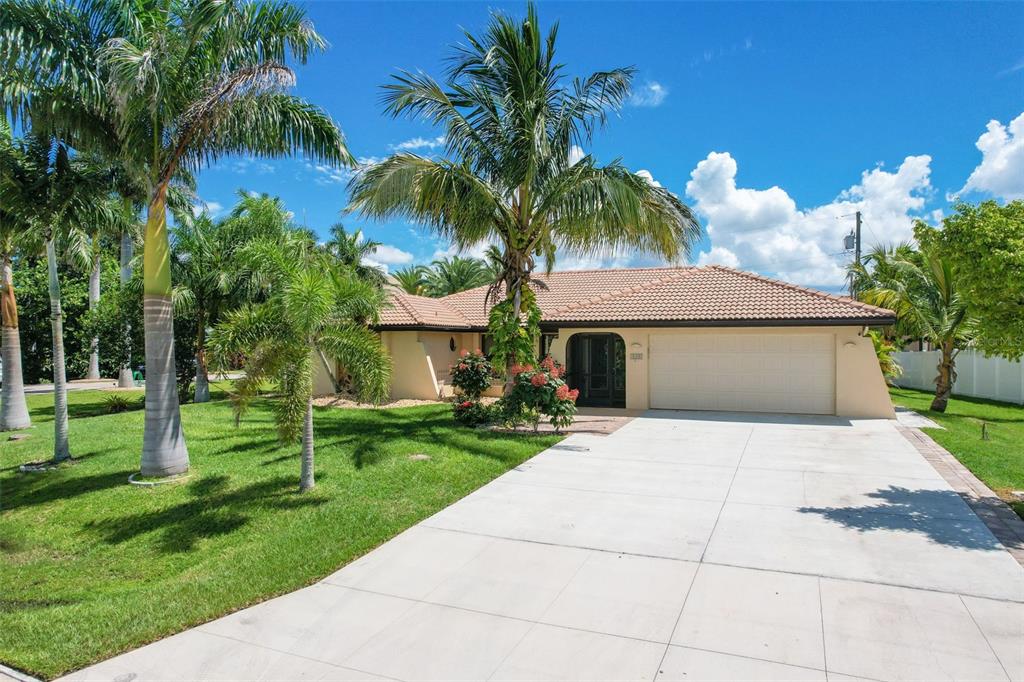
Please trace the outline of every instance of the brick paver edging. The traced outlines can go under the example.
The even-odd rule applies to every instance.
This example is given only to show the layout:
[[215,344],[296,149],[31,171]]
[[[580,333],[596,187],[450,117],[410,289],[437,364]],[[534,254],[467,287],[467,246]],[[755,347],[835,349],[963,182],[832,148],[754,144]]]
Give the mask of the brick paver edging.
[[939,445],[920,429],[897,424],[897,429],[926,459],[956,492],[960,495],[1016,560],[1024,567],[1024,521],[990,489],[949,452]]

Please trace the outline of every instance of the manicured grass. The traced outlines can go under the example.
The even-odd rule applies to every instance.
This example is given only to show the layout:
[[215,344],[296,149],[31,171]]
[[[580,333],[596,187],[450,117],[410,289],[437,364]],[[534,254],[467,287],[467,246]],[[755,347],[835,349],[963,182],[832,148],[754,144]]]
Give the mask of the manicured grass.
[[[71,397],[71,445],[78,462],[47,473],[20,474],[18,464],[49,458],[52,448],[51,396],[29,398],[35,424],[28,439],[0,443],[0,661],[39,676],[52,677],[310,583],[325,576],[560,439],[554,436],[505,435],[454,426],[447,405],[387,410],[318,409],[315,418],[317,445],[317,486],[310,494],[298,495],[299,445],[278,446],[267,402],[257,404],[236,430],[227,401],[182,407],[193,469],[189,480],[152,489],[127,485],[127,476],[138,469],[143,419],[141,410],[106,416],[101,392],[73,392]],[[429,454],[429,461],[410,461],[412,454]]]
[[[1009,494],[1014,490],[1024,490],[1024,407],[983,399],[955,396],[949,402],[945,413],[932,412],[929,407],[934,394],[910,389],[891,389],[890,393],[896,404],[911,408],[942,425],[945,429],[927,429],[928,435],[954,455],[981,480],[1011,505],[1020,516],[1024,517],[1024,503]],[[981,422],[987,423],[988,440],[981,440]]]

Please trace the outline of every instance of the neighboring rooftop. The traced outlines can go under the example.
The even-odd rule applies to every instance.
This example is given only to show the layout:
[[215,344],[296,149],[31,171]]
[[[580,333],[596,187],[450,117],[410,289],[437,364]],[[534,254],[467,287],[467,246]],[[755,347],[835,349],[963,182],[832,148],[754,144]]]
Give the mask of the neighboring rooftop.
[[[534,277],[537,302],[542,312],[542,324],[566,326],[643,326],[646,322],[654,325],[702,326],[752,324],[889,324],[895,315],[890,311],[853,300],[722,266],[713,265],[702,267],[669,267],[563,271]],[[380,328],[485,329],[490,305],[485,301],[488,288],[484,286],[437,299],[409,295],[396,290],[392,292],[393,307],[383,313]]]

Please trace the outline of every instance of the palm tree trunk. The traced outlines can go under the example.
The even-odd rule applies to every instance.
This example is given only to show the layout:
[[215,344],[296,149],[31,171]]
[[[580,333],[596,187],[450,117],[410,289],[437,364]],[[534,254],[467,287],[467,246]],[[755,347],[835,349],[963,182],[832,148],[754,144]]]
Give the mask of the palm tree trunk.
[[313,401],[311,393],[307,400],[307,404],[302,439],[302,453],[300,483],[299,492],[305,492],[313,488],[315,484],[314,477],[314,445],[313,422]]
[[955,379],[955,362],[953,353],[954,349],[951,341],[941,343],[941,359],[938,368],[938,375],[936,379],[936,392],[930,409],[939,412],[945,412]]
[[[133,257],[133,241],[130,233],[126,230],[121,232],[120,257],[120,283],[122,288],[130,281],[132,274],[131,261]],[[131,324],[126,320],[124,326],[126,354],[119,372],[118,386],[122,388],[128,388],[134,385],[131,367]],[[129,204],[131,200],[126,200]]]
[[[100,298],[100,254],[98,246],[98,235],[94,236],[92,267],[90,273],[88,295],[89,311],[93,310],[98,306]],[[99,362],[99,339],[95,335],[90,341],[90,354],[88,370],[86,378],[96,380],[100,379]]]
[[194,403],[201,403],[208,402],[210,398],[207,362],[205,352],[205,320],[203,314],[199,313],[197,324],[196,351],[195,355],[196,369]]
[[0,431],[5,431],[31,427],[31,420],[27,409],[23,381],[17,307],[12,274],[11,258],[9,254],[4,254],[2,266],[2,288],[0,292],[0,314],[2,314],[2,388],[0,388]]
[[51,314],[53,362],[54,404],[54,430],[55,435],[53,460],[58,462],[70,459],[70,451],[69,447],[66,372],[63,339],[62,314],[55,244],[52,235],[46,242],[46,248],[48,271],[48,284]]
[[148,209],[144,246],[144,321],[145,343],[145,415],[144,438],[141,462],[141,474],[148,476],[166,476],[188,472],[189,458],[181,423],[179,401],[176,382],[172,302],[171,297],[170,254],[166,217],[166,184],[157,189]]

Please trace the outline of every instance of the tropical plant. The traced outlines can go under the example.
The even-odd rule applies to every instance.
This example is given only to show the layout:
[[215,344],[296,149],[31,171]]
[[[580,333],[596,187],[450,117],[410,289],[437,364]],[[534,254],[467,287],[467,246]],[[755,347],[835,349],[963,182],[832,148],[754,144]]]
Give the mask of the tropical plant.
[[[16,251],[29,233],[30,223],[21,217],[3,209],[0,202],[0,266],[2,270],[0,282],[0,314],[2,318],[2,386],[0,390],[0,432],[31,427],[31,420],[27,407],[24,390],[18,308],[14,285],[12,263]],[[21,155],[12,140],[9,127],[4,119],[0,119],[0,196],[6,196],[7,184],[17,176]]]
[[421,265],[413,265],[398,269],[390,274],[395,284],[400,288],[407,293],[415,295],[425,295],[425,283],[427,268]]
[[72,155],[66,144],[33,134],[19,146],[2,188],[4,195],[0,199],[4,205],[11,207],[28,226],[35,238],[44,245],[47,263],[51,327],[54,397],[54,462],[71,458],[68,433],[66,369],[64,350],[63,316],[58,265],[58,251],[62,245],[82,242],[83,226],[110,219],[104,212],[110,206],[104,201],[106,188],[101,168],[87,158]]
[[548,355],[536,366],[529,364],[512,366],[513,388],[502,400],[502,409],[506,423],[513,424],[522,421],[528,421],[537,430],[541,416],[546,415],[556,432],[572,423],[577,410],[575,402],[578,397],[578,390],[569,388],[564,379],[565,370]]
[[494,281],[484,260],[456,255],[435,260],[426,271],[424,288],[426,295],[433,297],[441,297],[492,283]]
[[478,400],[484,392],[490,387],[493,374],[493,368],[489,360],[478,350],[473,352],[463,349],[460,353],[460,358],[457,364],[452,367],[450,371],[452,386],[459,390],[461,396],[471,400]]
[[[326,163],[355,165],[339,130],[323,111],[286,92],[296,80],[288,61],[301,63],[326,46],[301,9],[287,2],[254,1],[196,2],[174,0],[125,4],[111,0],[83,0],[74,3],[27,0],[33,11],[19,11],[18,2],[6,1],[0,30],[9,46],[0,55],[5,65],[14,67],[4,86],[5,100],[28,109],[32,99],[46,98],[55,89],[85,103],[82,116],[115,121],[121,159],[131,168],[145,170],[147,205],[143,260],[146,340],[146,414],[141,469],[145,475],[172,475],[188,470],[188,455],[181,424],[175,380],[172,293],[167,218],[168,189],[181,170],[192,172],[227,154],[283,156],[298,152]],[[31,71],[42,73],[43,85],[30,83]],[[20,90],[33,91],[32,97],[15,97]],[[60,123],[84,130],[86,125],[70,125],[65,117]],[[69,98],[51,100],[59,106]]]
[[920,222],[915,230],[918,240],[938,248],[956,267],[964,291],[971,303],[972,315],[976,318],[978,331],[977,348],[988,354],[1019,360],[1024,353],[1024,200],[1013,201],[1001,206],[992,200],[976,205],[957,203],[954,213],[942,219],[942,230],[935,230]]
[[956,378],[955,361],[960,350],[972,343],[975,335],[975,327],[966,297],[962,293],[957,269],[935,249],[922,249],[918,257],[909,258],[895,252],[879,253],[870,284],[859,294],[862,301],[894,310],[903,330],[913,337],[924,338],[941,351],[940,362],[937,368],[936,390],[931,409],[940,412],[945,411]]
[[[215,221],[206,213],[178,222],[172,233],[172,276],[176,284],[174,289],[175,309],[193,316],[194,347],[195,378],[194,403],[207,402],[210,398],[206,346],[207,330],[218,322],[225,313],[254,298],[258,293],[260,283],[254,280],[240,255],[249,243],[280,238],[288,227],[287,216],[282,210],[274,220],[270,211],[253,220],[244,208],[227,220]],[[260,201],[241,192],[251,205]],[[280,202],[269,200],[274,206]]]
[[380,268],[368,263],[373,257],[378,247],[382,246],[381,242],[366,239],[360,229],[351,233],[347,232],[342,223],[336,223],[329,228],[330,238],[323,246],[324,250],[335,258],[340,263],[353,270],[357,275],[377,285],[382,285],[386,278],[384,273]]
[[869,330],[868,335],[871,339],[878,363],[883,376],[887,383],[892,384],[893,380],[903,375],[903,369],[894,357],[894,353],[898,351],[896,344],[888,339],[879,330]]
[[236,381],[235,410],[241,416],[264,380],[276,380],[280,394],[273,408],[281,442],[292,442],[301,435],[302,449],[300,492],[314,487],[314,459],[312,349],[318,348],[346,365],[355,395],[369,403],[384,400],[390,385],[390,359],[375,332],[355,320],[373,319],[384,299],[381,290],[351,272],[316,255],[305,240],[288,238],[275,242],[259,242],[247,247],[245,256],[272,284],[270,297],[261,303],[249,304],[227,314],[210,335],[209,345],[217,362],[222,366],[238,354],[244,354],[244,377]]
[[[422,73],[400,72],[384,89],[385,110],[395,117],[409,116],[443,127],[447,158],[427,158],[404,151],[356,174],[350,183],[351,207],[374,219],[402,217],[422,223],[461,250],[485,242],[501,244],[500,274],[490,294],[493,301],[503,295],[510,310],[499,319],[509,326],[518,324],[538,256],[550,271],[558,254],[603,255],[626,249],[652,254],[674,261],[687,254],[700,236],[700,228],[690,209],[671,192],[624,167],[618,160],[601,167],[590,154],[577,161],[569,157],[573,147],[589,145],[593,133],[629,97],[633,68],[605,70],[566,84],[563,65],[555,60],[556,26],[543,36],[534,4],[521,23],[496,12],[482,37],[466,33],[467,44],[456,48],[443,84]],[[501,359],[509,370],[516,357],[509,352]]]

